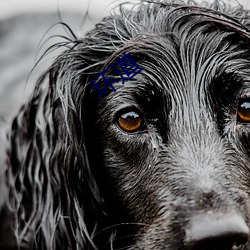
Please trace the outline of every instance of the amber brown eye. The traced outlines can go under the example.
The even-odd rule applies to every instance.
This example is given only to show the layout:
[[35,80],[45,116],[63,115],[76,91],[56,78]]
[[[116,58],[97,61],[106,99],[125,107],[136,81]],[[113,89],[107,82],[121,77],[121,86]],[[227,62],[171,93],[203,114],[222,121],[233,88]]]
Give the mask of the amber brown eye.
[[123,131],[131,133],[136,132],[140,130],[144,127],[144,120],[140,114],[134,111],[130,111],[128,112],[121,113],[118,117],[117,122],[117,124]]
[[250,98],[245,98],[243,99],[239,102],[237,114],[237,118],[238,122],[246,123],[250,123]]

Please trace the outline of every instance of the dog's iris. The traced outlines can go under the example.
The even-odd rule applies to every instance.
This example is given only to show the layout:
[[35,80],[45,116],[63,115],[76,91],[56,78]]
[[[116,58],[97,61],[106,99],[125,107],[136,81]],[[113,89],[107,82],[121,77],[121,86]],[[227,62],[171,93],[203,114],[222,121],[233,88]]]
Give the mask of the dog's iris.
[[248,100],[242,100],[239,104],[237,113],[238,117],[238,120],[239,122],[250,123],[250,99]]
[[143,124],[143,118],[137,113],[133,111],[129,111],[131,112],[128,112],[121,114],[117,121],[118,126],[124,131],[127,132],[136,132],[140,130],[142,128]]

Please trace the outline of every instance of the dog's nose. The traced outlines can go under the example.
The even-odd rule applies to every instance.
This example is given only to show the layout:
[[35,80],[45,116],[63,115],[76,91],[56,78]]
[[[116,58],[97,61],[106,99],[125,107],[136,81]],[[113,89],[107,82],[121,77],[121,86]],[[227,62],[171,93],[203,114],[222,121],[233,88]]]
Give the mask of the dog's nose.
[[227,214],[221,215],[209,214],[204,215],[200,215],[192,217],[186,231],[186,237],[185,242],[188,250],[238,250],[243,249],[247,242],[249,237],[249,229],[246,223],[243,218],[236,214]]

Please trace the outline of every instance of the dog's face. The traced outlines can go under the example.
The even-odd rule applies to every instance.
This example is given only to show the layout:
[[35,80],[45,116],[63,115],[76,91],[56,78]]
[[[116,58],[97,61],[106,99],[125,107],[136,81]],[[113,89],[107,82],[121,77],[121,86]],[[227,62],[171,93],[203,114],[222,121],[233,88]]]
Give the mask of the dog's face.
[[[60,56],[40,80],[33,95],[14,120],[9,136],[10,144],[7,163],[9,167],[6,174],[12,215],[11,222],[6,219],[7,234],[0,234],[4,249],[17,249],[16,244],[22,249],[75,249],[94,250],[98,249],[189,250],[217,249],[222,250],[250,249],[249,237],[250,215],[250,54],[250,17],[241,9],[231,9],[215,1],[212,5],[213,10],[180,4],[142,3],[128,12],[121,7],[121,13],[105,19],[83,38],[72,41],[73,45]],[[130,55],[142,70],[132,77],[126,77],[124,72],[119,74],[113,66],[125,54]],[[99,94],[106,76],[116,91],[108,84],[106,93]],[[103,78],[94,78],[102,72],[106,73]],[[16,236],[11,241],[8,234]],[[229,16],[238,15],[238,19]]]
[[[216,14],[199,14],[199,9],[194,9],[193,13],[182,11],[169,14],[168,18],[174,20],[166,25],[162,31],[156,34],[158,27],[156,21],[154,33],[150,28],[148,34],[133,36],[122,51],[131,52],[136,61],[143,69],[138,75],[124,83],[112,83],[117,92],[110,91],[96,99],[98,110],[95,122],[94,131],[98,146],[94,151],[102,156],[98,167],[104,168],[108,178],[106,182],[112,185],[122,205],[133,219],[127,222],[139,223],[135,233],[130,234],[136,239],[128,249],[239,249],[248,241],[248,227],[250,223],[249,171],[250,139],[250,40],[247,32],[241,27],[232,27]],[[92,94],[99,96],[97,91]],[[158,22],[162,21],[160,16]]]

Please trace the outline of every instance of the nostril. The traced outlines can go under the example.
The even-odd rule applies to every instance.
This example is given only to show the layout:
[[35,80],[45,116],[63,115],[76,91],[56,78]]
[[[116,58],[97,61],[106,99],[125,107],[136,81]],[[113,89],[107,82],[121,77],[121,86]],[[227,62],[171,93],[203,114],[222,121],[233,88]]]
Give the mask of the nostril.
[[232,249],[239,249],[243,246],[245,246],[248,240],[248,235],[240,235],[242,236],[238,237],[238,239],[236,239],[234,244],[233,245],[234,248]]
[[188,249],[193,250],[241,250],[245,249],[245,246],[248,241],[249,237],[249,229],[244,220],[240,216],[236,214],[230,215],[219,215],[215,214],[211,215],[206,214],[192,217],[186,231],[186,239],[185,239]]
[[195,241],[191,241],[187,243],[187,246],[189,250],[243,250],[249,238],[245,235],[236,234],[234,235],[228,234],[230,235],[222,235],[217,237],[209,238],[204,239]]

